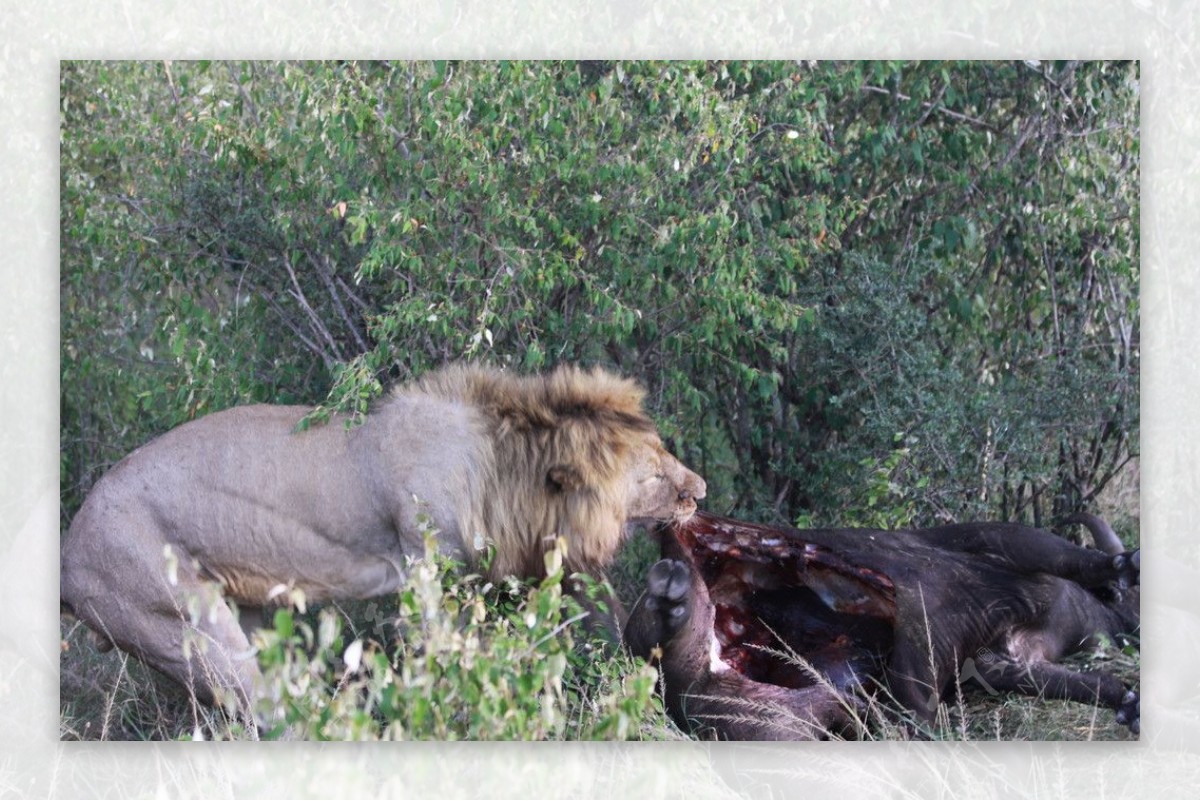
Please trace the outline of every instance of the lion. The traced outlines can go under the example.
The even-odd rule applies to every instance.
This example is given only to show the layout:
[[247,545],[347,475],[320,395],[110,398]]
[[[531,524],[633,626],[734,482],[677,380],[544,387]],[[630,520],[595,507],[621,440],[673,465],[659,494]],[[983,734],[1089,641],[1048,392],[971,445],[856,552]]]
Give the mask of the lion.
[[325,425],[298,430],[308,407],[268,405],[236,407],[183,424],[130,453],[96,483],[70,525],[60,554],[62,607],[105,639],[183,684],[210,705],[231,688],[243,710],[251,709],[258,669],[249,640],[228,600],[249,608],[267,606],[282,585],[299,588],[308,600],[361,599],[396,591],[404,579],[406,560],[424,555],[424,531],[435,529],[438,550],[479,569],[490,542],[489,576],[542,577],[545,553],[560,536],[566,540],[565,573],[599,574],[611,563],[628,530],[638,523],[689,519],[706,492],[706,482],[666,451],[643,406],[644,392],[635,382],[604,371],[565,366],[543,375],[515,375],[494,369],[459,364],[395,388],[372,408],[361,425],[349,427],[336,415]]

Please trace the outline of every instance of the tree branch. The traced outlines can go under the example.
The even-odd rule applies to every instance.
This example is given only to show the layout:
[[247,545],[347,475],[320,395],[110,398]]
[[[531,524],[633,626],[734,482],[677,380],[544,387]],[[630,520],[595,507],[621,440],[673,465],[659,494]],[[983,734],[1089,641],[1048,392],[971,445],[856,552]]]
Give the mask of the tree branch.
[[348,313],[332,280],[328,256],[318,258],[309,252],[307,257],[323,283],[332,299],[337,312],[351,333],[361,353],[365,353],[370,349],[360,333],[354,321]]
[[[282,258],[285,267],[289,274],[293,287],[289,292],[297,301],[310,320],[310,328],[328,343],[335,362],[345,361],[344,357],[334,339],[317,314],[309,304],[299,283],[297,276],[288,256],[284,254]],[[328,354],[322,352],[328,362]]]
[[[929,102],[922,102],[921,106],[927,110],[923,120],[932,112],[936,112],[960,121],[966,122],[994,133],[1000,133],[995,127],[983,120],[949,109],[944,106]],[[880,94],[906,101],[914,99],[899,92],[894,92],[885,88],[871,85],[863,85],[862,91]]]

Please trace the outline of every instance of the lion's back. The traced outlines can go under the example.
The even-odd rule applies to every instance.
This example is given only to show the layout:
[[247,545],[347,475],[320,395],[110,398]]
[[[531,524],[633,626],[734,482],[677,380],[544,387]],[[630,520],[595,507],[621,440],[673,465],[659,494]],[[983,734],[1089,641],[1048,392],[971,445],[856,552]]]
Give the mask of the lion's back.
[[[328,564],[331,543],[349,547],[346,537],[362,538],[353,550],[385,549],[394,545],[384,514],[361,481],[352,446],[353,436],[337,421],[301,432],[294,429],[307,407],[254,405],[217,412],[168,431],[129,454],[98,481],[71,523],[62,553],[63,583],[98,569],[98,563],[120,561],[120,553],[162,562],[164,546],[173,546],[181,558],[194,558],[210,573],[232,583],[260,585],[286,578],[293,565]],[[253,577],[246,570],[255,568],[260,575]]]
[[295,429],[308,407],[259,405],[231,408],[179,426],[132,452],[98,481],[71,525],[62,553],[65,581],[122,551],[152,555],[160,561],[164,545],[171,545],[198,561],[207,573],[219,578],[234,597],[259,596],[277,582],[291,580],[310,585],[311,594],[323,595],[326,587],[339,587],[350,595],[376,594],[396,581],[405,556],[422,553],[421,522],[426,515],[441,534],[445,551],[462,553],[462,502],[481,481],[485,451],[473,411],[461,404],[425,397],[398,399],[360,425],[347,428],[340,417],[300,432]]

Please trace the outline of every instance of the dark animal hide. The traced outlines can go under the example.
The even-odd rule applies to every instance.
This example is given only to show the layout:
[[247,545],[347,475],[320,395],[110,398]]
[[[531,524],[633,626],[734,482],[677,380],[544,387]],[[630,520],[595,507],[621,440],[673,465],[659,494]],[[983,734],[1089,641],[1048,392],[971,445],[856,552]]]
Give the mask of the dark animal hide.
[[[1054,663],[1105,634],[1117,641],[1137,631],[1139,552],[1109,552],[1077,546],[1051,533],[1014,524],[972,523],[909,531],[775,528],[699,513],[689,521],[660,529],[663,559],[651,568],[647,590],[632,611],[624,637],[634,653],[659,660],[668,708],[681,726],[727,739],[813,739],[851,731],[868,695],[883,686],[897,703],[928,722],[955,685],[973,679],[996,691],[1014,691],[1105,706],[1136,734],[1139,728],[1139,696],[1110,674],[1074,672]],[[1099,518],[1081,516],[1099,546],[1119,551],[1119,541]]]

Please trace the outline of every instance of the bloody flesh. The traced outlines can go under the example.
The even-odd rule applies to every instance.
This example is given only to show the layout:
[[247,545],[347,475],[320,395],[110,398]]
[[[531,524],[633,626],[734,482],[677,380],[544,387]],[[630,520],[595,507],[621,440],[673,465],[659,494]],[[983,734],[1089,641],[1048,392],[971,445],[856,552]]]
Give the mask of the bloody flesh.
[[714,631],[721,661],[751,680],[799,690],[818,682],[814,670],[842,690],[881,676],[883,663],[892,649],[896,611],[895,589],[892,580],[881,572],[850,563],[827,548],[787,532],[747,523],[697,516],[673,529],[676,539],[705,582],[715,609]]

